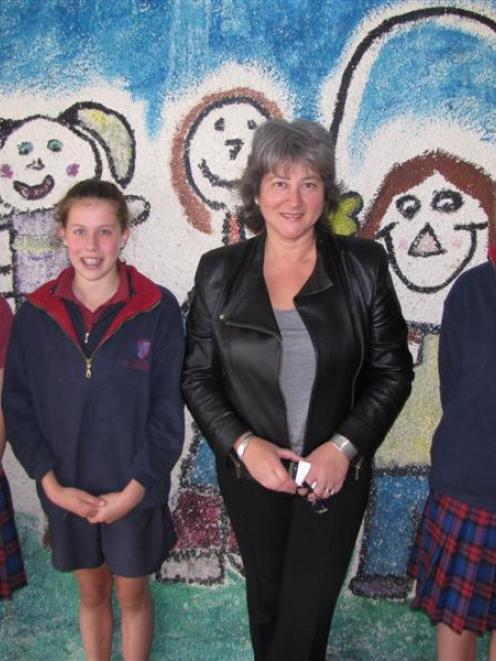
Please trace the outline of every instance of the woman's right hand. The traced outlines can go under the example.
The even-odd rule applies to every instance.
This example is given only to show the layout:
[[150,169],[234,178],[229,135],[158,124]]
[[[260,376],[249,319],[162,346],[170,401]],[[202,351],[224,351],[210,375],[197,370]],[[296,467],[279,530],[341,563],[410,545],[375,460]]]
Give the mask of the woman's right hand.
[[260,437],[254,436],[250,441],[245,450],[242,461],[249,472],[261,485],[268,489],[292,494],[296,493],[297,486],[280,460],[285,459],[298,462],[302,459],[296,453],[289,449],[280,447]]
[[80,489],[69,487],[63,487],[59,482],[53,470],[47,473],[41,480],[41,484],[46,495],[50,501],[59,507],[83,518],[94,517],[97,513],[106,503],[104,499],[92,495]]

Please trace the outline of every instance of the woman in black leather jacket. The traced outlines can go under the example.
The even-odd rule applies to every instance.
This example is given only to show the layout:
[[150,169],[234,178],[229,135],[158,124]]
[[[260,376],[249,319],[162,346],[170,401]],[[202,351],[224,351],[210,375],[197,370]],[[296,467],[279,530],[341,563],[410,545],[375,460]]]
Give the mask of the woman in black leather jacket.
[[[367,501],[373,456],[410,392],[413,371],[406,341],[407,331],[388,272],[385,252],[373,241],[333,236],[328,228],[328,214],[337,207],[338,195],[328,134],[320,125],[306,121],[269,120],[256,130],[251,155],[240,185],[245,222],[257,235],[246,242],[213,250],[202,257],[197,271],[195,291],[188,320],[187,358],[183,375],[183,390],[188,406],[215,453],[220,488],[237,537],[245,569],[251,637],[256,661],[324,660],[332,614],[350,560]],[[298,485],[288,463],[304,460],[310,465],[302,486]]]

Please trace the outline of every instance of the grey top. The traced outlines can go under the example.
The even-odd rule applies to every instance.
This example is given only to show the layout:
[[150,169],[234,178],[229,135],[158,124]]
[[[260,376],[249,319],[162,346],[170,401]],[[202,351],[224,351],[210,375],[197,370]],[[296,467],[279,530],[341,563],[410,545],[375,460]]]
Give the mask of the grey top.
[[279,383],[286,405],[290,445],[297,454],[302,454],[310,397],[316,373],[316,360],[315,351],[305,325],[296,309],[286,310],[274,310],[275,317],[282,337],[282,355],[279,378]]

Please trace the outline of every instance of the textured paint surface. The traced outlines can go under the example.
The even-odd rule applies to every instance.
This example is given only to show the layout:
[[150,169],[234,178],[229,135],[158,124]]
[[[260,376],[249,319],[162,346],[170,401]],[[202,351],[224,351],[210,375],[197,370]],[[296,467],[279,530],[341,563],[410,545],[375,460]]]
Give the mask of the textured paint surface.
[[[496,0],[288,0],[278,3],[259,0],[117,0],[4,0],[0,5],[0,289],[17,306],[28,291],[56,273],[65,262],[65,254],[56,236],[52,205],[74,181],[93,175],[114,180],[128,197],[134,228],[124,257],[176,293],[186,316],[198,259],[207,249],[245,239],[248,233],[238,220],[235,184],[245,164],[254,128],[267,117],[303,117],[322,120],[335,144],[337,172],[344,185],[340,209],[330,221],[340,234],[359,234],[382,243],[388,252],[392,275],[409,327],[416,374],[412,395],[379,452],[372,497],[357,551],[333,626],[329,659],[432,658],[434,633],[423,615],[411,612],[405,600],[412,586],[405,575],[406,559],[426,493],[430,442],[440,414],[437,368],[439,322],[444,299],[459,273],[485,259],[496,193]],[[241,563],[216,485],[213,457],[204,438],[189,418],[187,444],[174,474],[172,508],[179,534],[178,544],[152,585],[158,612],[154,659],[250,659]],[[0,659],[82,659],[76,624],[77,595],[70,577],[54,573],[40,544],[44,522],[32,487],[10,454],[5,461],[21,524],[31,583],[9,604],[0,603]]]

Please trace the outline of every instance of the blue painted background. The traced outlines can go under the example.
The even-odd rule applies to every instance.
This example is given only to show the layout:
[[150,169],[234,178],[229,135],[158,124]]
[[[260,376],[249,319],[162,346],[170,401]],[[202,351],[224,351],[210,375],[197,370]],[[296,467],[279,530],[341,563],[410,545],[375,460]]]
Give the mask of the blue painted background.
[[268,2],[264,0],[133,0],[99,2],[88,0],[4,0],[0,5],[0,23],[2,35],[0,46],[0,84],[4,92],[32,92],[34,88],[53,91],[73,90],[102,77],[109,81],[121,79],[134,98],[147,101],[149,105],[149,130],[156,131],[164,97],[181,91],[227,61],[249,64],[259,61],[282,77],[297,100],[296,114],[313,118],[320,84],[339,57],[348,39],[365,12],[385,4],[379,0],[327,1],[315,0],[291,0]]

